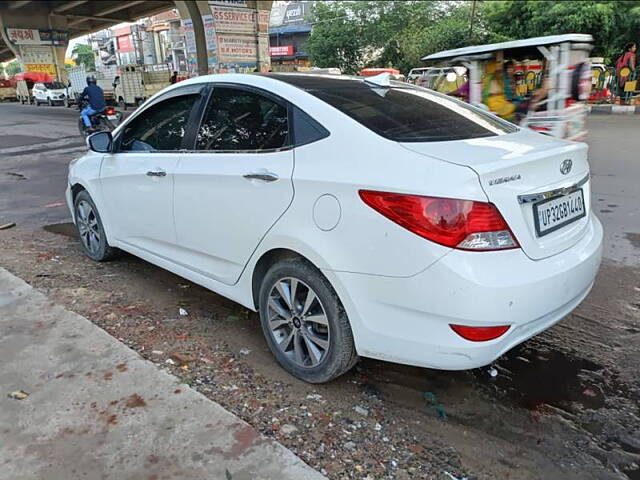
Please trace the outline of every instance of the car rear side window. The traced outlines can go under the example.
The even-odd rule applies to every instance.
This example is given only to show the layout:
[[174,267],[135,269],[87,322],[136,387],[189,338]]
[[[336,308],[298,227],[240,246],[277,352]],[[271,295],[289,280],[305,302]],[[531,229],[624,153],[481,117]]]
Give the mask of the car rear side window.
[[186,133],[189,116],[194,105],[200,96],[196,94],[190,94],[173,97],[151,106],[125,126],[120,144],[119,151],[173,151],[181,149],[183,139]]
[[204,117],[196,137],[196,150],[233,151],[254,151],[280,149],[289,145],[289,124],[287,107],[260,93],[239,88],[215,86],[205,112]]
[[470,139],[511,133],[518,130],[516,126],[452,98],[421,88],[395,82],[389,87],[377,86],[360,79],[345,77],[330,78],[308,75],[274,75],[278,79],[299,87],[334,107],[376,133],[391,140],[401,142],[426,142]]

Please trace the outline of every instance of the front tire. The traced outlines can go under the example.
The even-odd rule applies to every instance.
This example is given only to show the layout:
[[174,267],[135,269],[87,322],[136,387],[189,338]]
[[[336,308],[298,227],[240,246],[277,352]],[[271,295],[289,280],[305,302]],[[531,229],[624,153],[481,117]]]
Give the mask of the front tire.
[[109,246],[100,216],[95,205],[87,191],[83,189],[76,197],[74,201],[74,210],[76,227],[84,253],[93,260],[99,262],[106,261],[114,257],[117,252],[117,250]]
[[262,281],[259,298],[259,305],[262,328],[269,347],[279,364],[292,375],[309,383],[324,383],[336,378],[349,370],[358,361],[349,320],[339,298],[326,278],[314,267],[302,258],[295,258],[281,261],[270,268]]

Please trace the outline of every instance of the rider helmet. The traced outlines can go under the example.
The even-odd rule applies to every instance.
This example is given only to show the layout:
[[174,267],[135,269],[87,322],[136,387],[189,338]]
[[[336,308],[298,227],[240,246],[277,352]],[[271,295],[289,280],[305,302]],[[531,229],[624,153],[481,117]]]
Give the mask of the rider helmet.
[[93,75],[88,75],[86,78],[87,85],[96,84],[97,82],[96,77]]

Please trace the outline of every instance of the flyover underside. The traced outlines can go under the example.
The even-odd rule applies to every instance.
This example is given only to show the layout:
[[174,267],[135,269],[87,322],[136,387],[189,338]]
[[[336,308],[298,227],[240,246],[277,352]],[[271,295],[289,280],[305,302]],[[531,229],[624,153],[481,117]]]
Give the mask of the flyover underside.
[[[5,28],[38,29],[57,29],[69,31],[69,38],[73,38],[109,27],[122,22],[131,22],[143,17],[149,16],[175,7],[173,0],[97,0],[48,1],[17,0],[0,2],[0,27]],[[8,61],[16,56],[15,48],[7,42],[7,37],[3,34],[0,38],[0,61]]]
[[[207,0],[53,0],[49,1],[33,0],[0,1],[0,61],[6,61],[18,56],[26,71],[41,71],[66,82],[64,60],[68,40],[125,22],[130,22],[174,8],[178,9],[181,20],[188,21],[187,50],[190,68],[189,74],[203,74],[221,71],[255,70],[267,71],[270,64],[268,49],[268,20],[273,1],[259,0],[250,0],[238,3],[242,8],[215,6],[215,13]],[[214,23],[214,17],[217,12],[220,16],[229,15],[236,19],[231,25]],[[37,44],[31,41],[31,37],[40,35],[39,39]],[[206,30],[205,21],[210,25]],[[37,61],[43,57],[47,61]]]

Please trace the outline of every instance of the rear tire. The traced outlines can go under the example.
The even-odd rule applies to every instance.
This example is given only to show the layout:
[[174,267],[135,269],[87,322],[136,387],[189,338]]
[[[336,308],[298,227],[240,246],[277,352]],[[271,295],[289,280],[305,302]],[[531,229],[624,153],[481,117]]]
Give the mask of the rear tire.
[[101,218],[95,205],[87,191],[83,189],[76,197],[74,201],[74,212],[76,228],[79,236],[81,245],[84,252],[89,258],[95,261],[102,262],[112,259],[117,253],[117,249],[110,247],[107,241]]
[[358,359],[348,318],[339,298],[329,282],[313,265],[300,257],[282,261],[272,266],[262,280],[259,297],[259,305],[262,328],[268,345],[279,364],[292,375],[309,383],[322,383],[327,382],[343,374],[353,367]]

